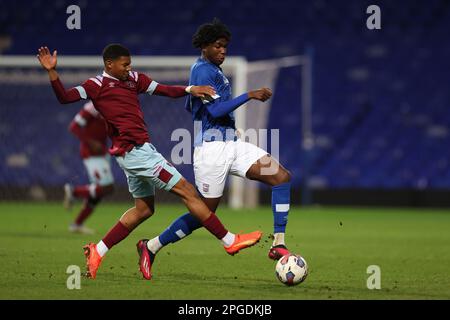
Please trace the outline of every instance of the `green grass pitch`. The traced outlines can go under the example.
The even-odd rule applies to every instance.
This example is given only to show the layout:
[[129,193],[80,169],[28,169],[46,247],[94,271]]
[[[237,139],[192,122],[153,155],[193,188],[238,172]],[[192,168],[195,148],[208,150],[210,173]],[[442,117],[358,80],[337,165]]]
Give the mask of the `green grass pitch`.
[[[135,243],[141,238],[154,237],[180,214],[185,212],[182,206],[158,205],[156,214],[140,226],[126,239],[108,253],[99,270],[96,280],[81,278],[81,289],[69,290],[66,285],[68,265],[78,265],[84,270],[83,245],[90,241],[98,241],[131,204],[102,203],[86,224],[98,231],[93,237],[68,233],[67,228],[79,206],[68,214],[58,203],[34,204],[0,203],[0,299],[199,299],[259,299],[294,300],[313,299],[450,299],[450,211],[426,209],[308,208],[293,207],[290,212],[286,241],[292,251],[303,255],[309,264],[310,274],[304,283],[294,287],[286,287],[277,280],[274,273],[275,263],[267,258],[272,228],[272,214],[269,206],[253,210],[232,211],[223,207],[218,213],[230,230],[235,232],[261,229],[264,233],[263,239],[259,244],[232,257],[227,255],[217,240],[203,229],[198,230],[186,239],[162,249],[158,254],[153,270],[154,278],[150,281],[143,280],[138,269]],[[368,290],[367,285],[367,267],[375,264],[381,268],[381,289]]]

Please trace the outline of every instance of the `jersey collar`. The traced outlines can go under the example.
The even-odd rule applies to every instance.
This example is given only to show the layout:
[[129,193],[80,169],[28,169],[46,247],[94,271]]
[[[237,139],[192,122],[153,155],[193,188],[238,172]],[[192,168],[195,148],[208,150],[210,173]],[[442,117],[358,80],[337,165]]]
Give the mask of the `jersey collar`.
[[102,76],[105,77],[118,81],[120,81],[120,80],[110,75],[105,71],[104,70]]
[[202,62],[207,63],[218,69],[222,71],[222,68],[221,67],[216,65],[208,60],[202,56],[201,55],[198,59],[198,61]]

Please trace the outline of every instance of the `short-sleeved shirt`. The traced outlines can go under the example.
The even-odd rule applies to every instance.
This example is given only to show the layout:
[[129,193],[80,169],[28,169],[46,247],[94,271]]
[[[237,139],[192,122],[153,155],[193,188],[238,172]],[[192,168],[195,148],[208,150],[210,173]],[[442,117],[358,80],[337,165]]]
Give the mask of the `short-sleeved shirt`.
[[76,87],[82,99],[91,99],[95,107],[108,123],[108,134],[113,142],[109,153],[115,155],[120,155],[130,150],[137,145],[142,145],[150,140],[146,123],[138,99],[138,94],[143,93],[147,93],[152,94],[156,88],[158,84],[146,75],[141,73],[130,71],[128,79],[124,81],[115,78],[109,75],[105,72],[101,75],[89,79],[80,86]]

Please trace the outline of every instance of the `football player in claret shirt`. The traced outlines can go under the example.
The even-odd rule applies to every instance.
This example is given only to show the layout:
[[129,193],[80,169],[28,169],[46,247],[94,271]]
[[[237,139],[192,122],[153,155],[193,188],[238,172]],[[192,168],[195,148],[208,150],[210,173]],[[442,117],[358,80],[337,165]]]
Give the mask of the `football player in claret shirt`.
[[[119,220],[98,244],[92,243],[84,246],[88,277],[94,278],[106,252],[127,237],[137,226],[151,216],[155,212],[154,200],[155,188],[166,190],[179,196],[196,220],[221,241],[227,253],[233,255],[245,248],[252,246],[260,240],[262,233],[257,231],[246,234],[234,234],[228,231],[217,217],[198,196],[195,189],[151,144],[147,128],[138,98],[138,94],[160,95],[175,98],[184,96],[189,93],[195,97],[204,98],[215,95],[215,91],[209,86],[173,86],[160,84],[143,74],[131,70],[131,58],[128,49],[119,44],[109,44],[103,51],[104,70],[102,74],[89,79],[79,86],[66,90],[56,72],[57,54],[56,49],[52,55],[47,47],[39,47],[37,57],[43,68],[47,70],[52,87],[60,103],[64,104],[86,99],[90,99],[98,112],[102,115],[108,124],[108,132],[113,144],[108,153],[113,154],[126,176],[130,192],[135,200],[135,206],[126,211]],[[137,243],[140,269],[145,279],[152,279],[151,266],[154,258],[147,246],[147,241],[141,240]]]
[[67,182],[64,187],[65,195],[64,204],[67,209],[70,209],[74,198],[80,198],[84,199],[83,207],[74,221],[69,227],[69,231],[77,233],[91,234],[95,231],[84,226],[84,222],[92,213],[97,205],[103,197],[113,192],[114,185],[114,180],[111,169],[107,143],[108,134],[107,129],[107,123],[93,105],[89,100],[75,116],[69,126],[69,131],[79,139],[80,143],[80,154],[88,174],[90,182],[90,184],[73,186]]
[[[268,254],[269,259],[277,260],[289,253],[285,243],[285,233],[290,203],[291,178],[290,173],[264,150],[250,143],[244,142],[237,136],[233,111],[251,99],[255,99],[264,102],[272,96],[271,90],[267,88],[262,88],[245,93],[233,99],[231,93],[231,85],[219,66],[224,62],[231,37],[231,33],[226,26],[217,19],[212,22],[201,25],[193,37],[193,46],[201,50],[201,56],[191,68],[190,85],[205,84],[213,86],[217,94],[206,99],[199,97],[187,97],[186,108],[192,115],[193,120],[201,123],[201,132],[196,133],[194,145],[194,170],[196,186],[210,210],[215,212],[222,198],[225,182],[229,174],[252,180],[256,180],[272,187],[273,232],[274,238]],[[185,214],[177,219],[160,235],[147,241],[153,256],[164,246],[178,241],[202,226],[191,215]]]

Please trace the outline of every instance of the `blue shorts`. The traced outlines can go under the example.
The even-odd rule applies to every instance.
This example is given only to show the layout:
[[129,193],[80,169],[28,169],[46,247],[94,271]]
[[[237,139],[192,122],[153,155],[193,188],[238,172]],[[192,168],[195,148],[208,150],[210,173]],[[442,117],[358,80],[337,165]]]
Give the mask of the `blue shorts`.
[[122,157],[118,156],[116,159],[120,167],[124,170],[127,180],[130,192],[134,198],[142,198],[155,195],[155,187],[162,190],[170,191],[177,182],[181,179],[181,175],[156,149],[151,143],[146,143],[140,146],[136,146]]

